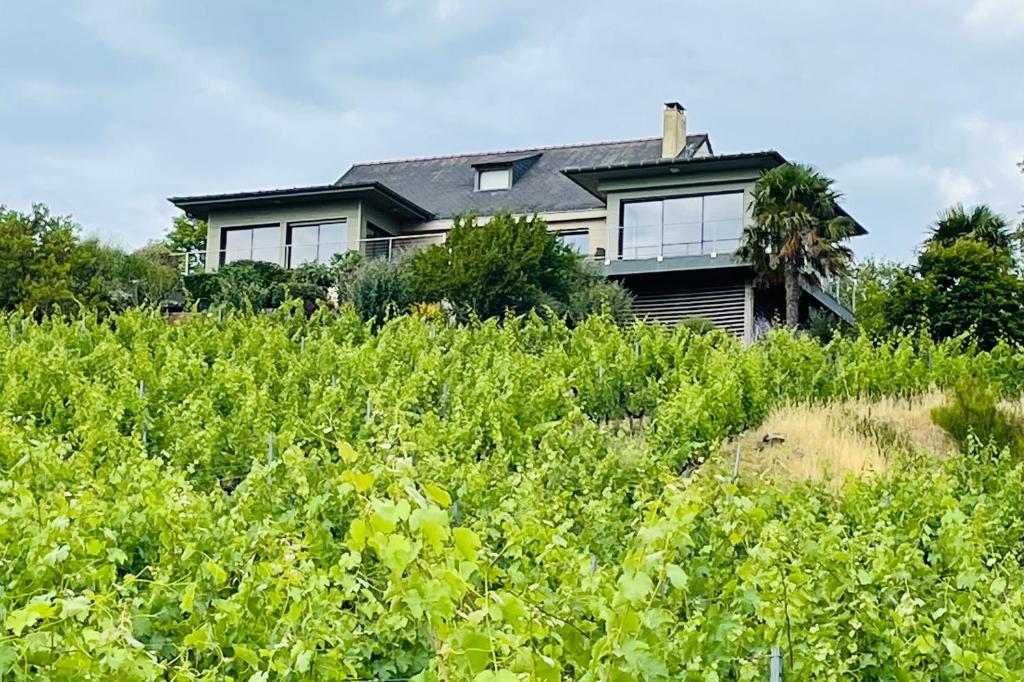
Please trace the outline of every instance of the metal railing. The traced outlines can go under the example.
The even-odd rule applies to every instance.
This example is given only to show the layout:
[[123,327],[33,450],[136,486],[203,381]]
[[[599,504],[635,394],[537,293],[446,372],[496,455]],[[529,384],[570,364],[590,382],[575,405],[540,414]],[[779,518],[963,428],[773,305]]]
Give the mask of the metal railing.
[[716,221],[666,223],[620,226],[619,231],[619,259],[624,260],[660,259],[665,257],[730,254],[736,251],[740,244],[741,220],[722,220]]
[[827,279],[822,282],[822,290],[834,298],[852,312],[856,312],[857,305],[860,293],[857,278],[853,276],[847,275],[848,276]]
[[312,244],[294,244],[236,249],[219,249],[215,251],[197,250],[172,254],[178,259],[181,272],[186,275],[207,271],[210,257],[214,257],[213,266],[219,267],[232,262],[245,260],[267,262],[288,268],[294,268],[306,263],[317,262],[328,265],[334,256],[355,250],[368,259],[392,260],[411,250],[431,245],[444,243],[446,234],[405,235],[362,239],[351,242],[335,242]]

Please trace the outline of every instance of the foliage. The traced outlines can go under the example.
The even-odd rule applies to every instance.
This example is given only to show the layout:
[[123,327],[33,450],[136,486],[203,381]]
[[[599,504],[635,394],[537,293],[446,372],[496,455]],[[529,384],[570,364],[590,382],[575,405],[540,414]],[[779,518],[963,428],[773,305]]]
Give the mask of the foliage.
[[[1024,473],[1019,463],[980,447],[940,462],[911,458],[871,482],[850,481],[837,495],[823,485],[791,486],[677,473],[723,438],[760,421],[770,405],[854,396],[911,395],[969,372],[1007,396],[1021,393],[1024,351],[1003,343],[984,353],[964,339],[838,337],[827,345],[776,330],[748,350],[722,332],[702,335],[640,323],[624,328],[599,315],[573,327],[532,316],[458,326],[407,316],[389,320],[374,335],[354,313],[302,315],[287,306],[267,316],[226,312],[171,326],[152,311],[66,321],[10,315],[0,321],[0,675],[7,679],[177,679],[653,680],[764,679],[769,647],[782,646],[791,679],[1019,679],[1024,669],[1024,569],[1019,561]],[[623,440],[613,420],[639,416],[647,437]]]
[[77,309],[74,292],[75,284],[72,274],[78,243],[78,226],[68,218],[52,215],[46,206],[34,205],[30,213],[22,213],[0,206],[0,310],[20,309],[48,313],[59,307],[72,310]]
[[896,281],[903,277],[911,277],[913,270],[911,266],[892,261],[880,261],[869,259],[856,265],[850,274],[850,281],[856,283],[855,293],[849,299],[844,301],[850,309],[856,311],[857,326],[869,334],[878,338],[890,335],[893,331],[889,314],[889,297],[894,288]]
[[564,307],[564,315],[571,324],[579,324],[591,315],[605,313],[622,326],[628,324],[633,320],[633,303],[632,296],[627,289],[618,282],[607,280],[594,263],[584,262],[579,265],[579,271],[571,285],[568,300]]
[[960,239],[970,239],[984,243],[995,249],[1009,251],[1011,247],[1011,237],[1007,220],[985,205],[979,205],[969,211],[961,204],[957,204],[943,211],[929,234],[928,243],[936,243],[945,246],[951,246]]
[[714,332],[717,328],[714,322],[704,317],[695,316],[683,319],[679,324],[679,326],[697,334],[706,334]]
[[171,227],[164,240],[167,247],[173,252],[178,253],[196,251],[202,251],[206,249],[208,226],[206,222],[186,215],[179,215],[174,218]]
[[399,263],[377,259],[363,262],[355,268],[348,289],[348,293],[355,310],[363,320],[373,321],[378,325],[391,317],[406,311],[413,301],[409,281],[409,272]]
[[76,301],[88,308],[101,311],[123,311],[130,307],[147,306],[161,307],[166,305],[177,295],[180,281],[175,259],[164,246],[152,245],[130,254],[112,246],[104,245],[96,239],[89,239],[80,243],[75,252],[71,273]]
[[567,304],[580,271],[580,257],[561,243],[541,218],[514,217],[508,213],[499,213],[481,226],[473,216],[456,218],[445,244],[431,246],[415,253],[409,261],[413,291],[419,301],[449,301],[458,309],[482,318],[499,317],[510,311],[515,314],[523,314],[547,306],[563,306]]
[[998,393],[971,376],[965,376],[955,385],[950,403],[934,409],[932,413],[933,421],[947,431],[965,450],[971,438],[975,438],[984,444],[990,444],[999,450],[1008,448],[1018,457],[1024,456],[1024,419],[1000,406]]
[[808,316],[805,326],[806,330],[811,337],[823,343],[829,342],[837,334],[849,329],[850,325],[832,313],[815,308],[810,310]]
[[1014,273],[1012,256],[1006,251],[972,239],[962,238],[947,246],[941,243],[930,243],[921,254],[917,266],[897,273],[889,291],[881,304],[887,329],[927,329],[939,339],[970,333],[982,347],[992,347],[1002,339],[1024,342],[1024,281]]
[[767,170],[758,181],[753,192],[752,221],[744,230],[737,255],[751,263],[760,281],[783,283],[785,288],[787,324],[794,327],[799,323],[800,277],[805,278],[813,284],[820,285],[822,278],[845,274],[852,260],[852,251],[842,242],[854,234],[854,225],[839,208],[840,194],[832,187],[833,181],[809,166],[789,163]]

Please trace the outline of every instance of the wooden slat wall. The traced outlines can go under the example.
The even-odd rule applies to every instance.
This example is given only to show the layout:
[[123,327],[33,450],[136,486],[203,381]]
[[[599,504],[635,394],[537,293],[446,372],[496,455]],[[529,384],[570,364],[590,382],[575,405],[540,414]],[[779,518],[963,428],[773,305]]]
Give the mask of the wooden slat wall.
[[745,296],[745,287],[743,283],[696,289],[681,289],[666,291],[655,291],[635,292],[634,297],[634,310],[638,318],[661,321],[666,324],[675,324],[689,317],[701,317],[710,320],[717,326],[742,337],[745,330],[744,310]]

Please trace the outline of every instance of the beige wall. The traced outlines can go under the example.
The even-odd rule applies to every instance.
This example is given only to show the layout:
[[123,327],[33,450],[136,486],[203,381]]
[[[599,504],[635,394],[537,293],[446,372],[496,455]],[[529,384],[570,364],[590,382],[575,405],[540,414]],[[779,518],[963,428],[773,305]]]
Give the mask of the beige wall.
[[290,223],[338,220],[344,220],[347,225],[348,250],[360,250],[360,240],[366,236],[366,223],[371,222],[393,235],[398,233],[398,224],[392,217],[360,201],[344,202],[327,202],[305,206],[274,207],[253,209],[238,209],[211,212],[208,222],[207,255],[208,271],[215,271],[220,261],[221,230],[225,228],[273,225],[279,228],[279,252],[277,262],[283,265],[286,261],[287,247],[287,228]]

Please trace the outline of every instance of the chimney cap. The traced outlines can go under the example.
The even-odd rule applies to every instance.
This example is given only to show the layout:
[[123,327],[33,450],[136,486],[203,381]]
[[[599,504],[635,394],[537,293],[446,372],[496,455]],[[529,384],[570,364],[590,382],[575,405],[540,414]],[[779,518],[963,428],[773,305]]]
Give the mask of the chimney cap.
[[680,111],[685,111],[685,108],[678,102],[672,101],[674,102],[666,102],[665,105],[666,109],[674,109]]

